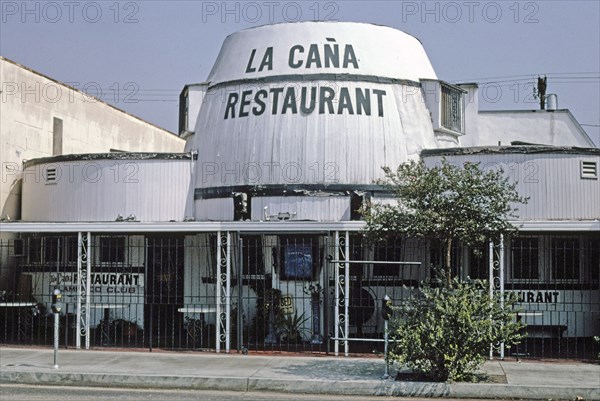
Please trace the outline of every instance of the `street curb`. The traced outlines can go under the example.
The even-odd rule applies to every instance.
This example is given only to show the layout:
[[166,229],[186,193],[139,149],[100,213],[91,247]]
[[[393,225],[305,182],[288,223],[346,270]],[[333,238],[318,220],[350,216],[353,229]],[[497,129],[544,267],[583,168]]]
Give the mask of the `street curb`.
[[536,399],[540,400],[557,399],[572,400],[580,397],[585,400],[600,400],[600,389],[586,387],[524,386],[501,384],[473,383],[439,383],[417,382],[399,382],[388,380],[372,381],[289,380],[285,379],[224,377],[172,376],[162,375],[129,375],[49,372],[30,372],[2,371],[0,375],[0,383],[47,385],[169,389],[185,389],[254,392],[270,392],[316,394],[373,396],[478,398],[482,399],[507,398]]

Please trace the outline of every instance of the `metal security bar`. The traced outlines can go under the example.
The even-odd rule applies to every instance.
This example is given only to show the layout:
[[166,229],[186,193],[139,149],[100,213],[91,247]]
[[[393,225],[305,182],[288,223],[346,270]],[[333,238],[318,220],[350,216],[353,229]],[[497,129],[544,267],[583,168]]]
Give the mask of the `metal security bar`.
[[[383,338],[382,299],[387,293],[395,306],[411,297],[418,296],[420,283],[434,274],[430,267],[440,264],[440,250],[435,241],[401,239],[369,244],[358,234],[343,231],[336,233],[264,233],[242,234],[231,232],[171,234],[58,234],[22,235],[0,241],[0,344],[52,345],[53,320],[50,309],[52,291],[57,287],[63,294],[64,308],[60,315],[60,343],[62,347],[174,349],[209,351],[335,353],[370,353],[381,350],[379,339]],[[497,244],[491,250],[494,263],[504,258],[504,274],[493,264],[493,289],[514,293],[519,300],[517,318],[526,324],[524,342],[505,351],[508,357],[594,358],[599,349],[592,337],[600,335],[600,234],[575,235],[566,233],[537,234],[528,233],[504,239],[504,250]],[[485,246],[478,250],[458,247],[454,274],[463,278],[489,279],[490,248]]]

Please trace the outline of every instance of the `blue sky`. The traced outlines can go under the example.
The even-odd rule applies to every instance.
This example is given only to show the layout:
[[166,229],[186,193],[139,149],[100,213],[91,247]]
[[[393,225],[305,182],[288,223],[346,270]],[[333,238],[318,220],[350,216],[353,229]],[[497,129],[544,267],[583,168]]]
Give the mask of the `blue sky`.
[[531,96],[537,75],[548,75],[548,93],[557,93],[559,108],[569,108],[596,144],[600,145],[600,1],[372,1],[262,1],[240,2],[205,1],[55,1],[11,1],[1,0],[0,54],[58,80],[71,83],[130,113],[176,133],[178,122],[178,96],[184,84],[205,81],[226,35],[245,28],[276,22],[318,19],[367,22],[386,25],[408,32],[421,40],[439,78],[451,82],[480,82],[480,108],[486,110],[539,108]]

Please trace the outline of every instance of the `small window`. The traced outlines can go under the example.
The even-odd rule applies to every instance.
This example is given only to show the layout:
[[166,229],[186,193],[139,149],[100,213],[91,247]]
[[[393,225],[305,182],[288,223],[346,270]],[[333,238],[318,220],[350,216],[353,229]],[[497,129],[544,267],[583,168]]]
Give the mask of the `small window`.
[[[374,248],[374,261],[398,262],[402,261],[402,249],[400,240],[391,240],[386,243],[378,244]],[[402,269],[400,264],[377,263],[373,265],[373,277],[396,277],[400,276]]]
[[243,275],[257,275],[264,274],[263,250],[262,245],[261,236],[254,236],[246,236],[242,238],[243,244],[243,260],[242,264],[243,268]]
[[537,238],[530,238],[522,237],[520,238],[514,238],[511,243],[511,255],[512,279],[517,280],[540,280],[539,267],[539,243]]
[[586,243],[585,257],[584,261],[591,280],[597,282],[600,278],[600,239],[596,238],[594,239],[589,239]]
[[66,262],[77,262],[78,260],[78,238],[76,237],[68,237],[66,241],[66,249],[65,253],[66,255]]
[[441,123],[444,128],[460,133],[464,133],[464,100],[463,91],[459,88],[453,87],[443,83],[441,87],[442,97],[442,102],[441,107],[442,119]]
[[27,248],[29,263],[40,263],[42,260],[42,238],[29,238],[27,242]]
[[61,242],[58,237],[49,237],[44,239],[44,262],[48,264],[59,262],[60,254],[60,246]]
[[581,161],[581,178],[586,179],[597,179],[598,177],[598,170],[597,163],[593,161]]
[[105,263],[125,263],[125,237],[101,237],[100,240],[100,262]]
[[283,243],[281,257],[281,268],[280,272],[282,280],[313,280],[316,276],[317,266],[319,258],[318,251],[318,239],[310,237],[283,237]]
[[551,253],[552,273],[552,278],[556,280],[578,280],[580,277],[580,243],[579,238],[553,238],[552,241]]
[[13,245],[13,255],[16,256],[24,256],[24,248],[23,239],[15,239]]

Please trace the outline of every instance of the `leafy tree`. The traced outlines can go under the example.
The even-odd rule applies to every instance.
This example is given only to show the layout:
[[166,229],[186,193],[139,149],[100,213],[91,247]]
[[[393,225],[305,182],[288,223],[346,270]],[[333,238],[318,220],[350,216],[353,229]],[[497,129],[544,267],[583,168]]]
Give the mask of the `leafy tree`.
[[384,166],[385,178],[376,182],[394,194],[398,202],[394,204],[376,204],[368,205],[362,210],[366,223],[366,234],[369,239],[381,239],[393,236],[405,236],[415,238],[427,238],[440,240],[444,247],[447,282],[451,281],[452,247],[458,242],[468,246],[477,246],[491,239],[497,239],[500,235],[513,233],[517,229],[507,220],[516,213],[515,203],[526,203],[527,199],[520,196],[515,189],[516,183],[510,184],[501,170],[482,171],[477,163],[467,162],[462,166],[455,166],[443,158],[440,165],[433,167],[426,167],[423,162],[412,161],[401,165],[394,171]]
[[482,171],[477,164],[468,162],[461,166],[453,165],[443,158],[440,165],[428,167],[422,162],[410,162],[399,166],[396,171],[384,167],[385,179],[376,182],[396,195],[397,203],[368,205],[362,210],[366,223],[365,235],[372,240],[380,240],[392,237],[426,238],[441,241],[445,252],[445,266],[435,266],[447,276],[435,288],[426,283],[420,289],[420,294],[407,300],[397,309],[395,318],[391,320],[390,331],[395,342],[390,353],[391,358],[405,364],[418,373],[423,373],[433,380],[470,380],[479,365],[483,362],[491,344],[499,345],[502,341],[508,346],[520,342],[522,325],[514,318],[514,299],[501,300],[500,294],[488,295],[486,281],[462,281],[452,275],[452,247],[458,243],[474,247],[498,238],[502,234],[509,235],[517,230],[508,220],[516,211],[514,204],[528,201],[517,193],[515,184],[511,184],[501,171]]

